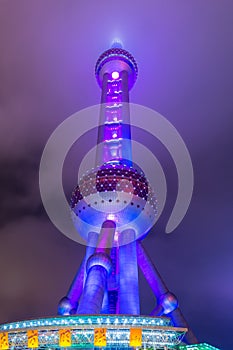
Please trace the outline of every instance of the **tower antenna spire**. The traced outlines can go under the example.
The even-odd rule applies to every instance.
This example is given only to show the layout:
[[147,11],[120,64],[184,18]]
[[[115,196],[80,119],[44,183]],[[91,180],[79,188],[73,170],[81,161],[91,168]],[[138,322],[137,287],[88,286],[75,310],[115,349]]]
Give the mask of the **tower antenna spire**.
[[112,41],[111,48],[118,48],[123,49],[123,44],[121,40],[119,39],[115,39]]

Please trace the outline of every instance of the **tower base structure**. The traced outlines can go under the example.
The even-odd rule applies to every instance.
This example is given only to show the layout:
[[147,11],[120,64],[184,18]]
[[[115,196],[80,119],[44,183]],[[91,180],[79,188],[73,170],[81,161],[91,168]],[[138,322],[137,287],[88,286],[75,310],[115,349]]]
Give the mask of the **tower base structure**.
[[172,349],[183,350],[220,350],[207,344],[182,345],[182,340],[188,328],[173,327],[170,318],[164,317],[135,316],[127,315],[74,315],[72,316],[61,316],[50,318],[42,318],[22,321],[0,325],[0,349],[49,349],[80,349],[84,348],[89,349],[101,348],[112,349],[130,349],[134,348],[141,349],[160,349],[168,350]]

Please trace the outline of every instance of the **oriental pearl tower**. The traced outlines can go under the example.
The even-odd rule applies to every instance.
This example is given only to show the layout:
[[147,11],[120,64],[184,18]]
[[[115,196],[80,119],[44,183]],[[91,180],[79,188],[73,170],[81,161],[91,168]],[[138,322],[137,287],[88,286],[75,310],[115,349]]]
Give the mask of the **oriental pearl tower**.
[[[95,167],[83,175],[72,194],[70,204],[72,220],[78,233],[86,243],[86,253],[66,295],[58,302],[58,316],[40,318],[7,323],[0,325],[0,350],[15,349],[94,349],[98,348],[115,349],[147,349],[212,350],[217,349],[207,344],[199,344],[180,311],[177,299],[168,289],[142,244],[142,240],[146,237],[155,222],[157,211],[156,196],[141,168],[132,161],[129,92],[135,84],[138,73],[138,68],[134,57],[119,45],[114,44],[112,48],[104,52],[97,61],[95,69],[96,78],[101,91],[101,99]],[[141,315],[140,310],[140,297],[138,275],[139,267],[155,297],[154,307],[149,315]]]
[[71,199],[72,218],[78,232],[86,242],[86,254],[66,296],[61,299],[58,308],[58,315],[88,314],[93,315],[105,314],[110,315],[140,315],[140,309],[138,277],[138,267],[140,268],[155,296],[156,301],[154,310],[151,311],[151,316],[165,316],[169,318],[172,326],[179,327],[187,330],[184,341],[191,344],[198,342],[189,328],[178,306],[177,298],[169,291],[145,250],[141,241],[146,237],[155,222],[157,207],[156,197],[142,170],[132,161],[130,120],[129,92],[137,81],[138,69],[137,64],[133,56],[118,44],[114,44],[110,49],[106,51],[98,58],[95,69],[95,73],[98,84],[101,89],[101,101],[96,158],[96,167],[83,176],[73,192]]

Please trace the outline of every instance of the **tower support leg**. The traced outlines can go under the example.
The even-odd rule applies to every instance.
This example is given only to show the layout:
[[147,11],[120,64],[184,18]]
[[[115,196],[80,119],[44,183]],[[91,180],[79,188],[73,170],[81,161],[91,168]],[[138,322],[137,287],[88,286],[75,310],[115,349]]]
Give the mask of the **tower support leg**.
[[85,280],[86,274],[85,270],[86,268],[86,263],[89,257],[94,253],[98,238],[98,233],[94,232],[89,232],[85,258],[84,258],[80,267],[73,280],[68,292],[66,296],[61,299],[58,306],[58,314],[63,315],[68,315],[76,313],[77,308],[78,306],[78,302],[81,296],[83,289],[83,285]]
[[107,278],[111,270],[112,266],[111,258],[108,253],[110,248],[113,241],[116,226],[114,222],[110,221],[105,221],[102,226],[96,250],[96,253],[90,256],[88,260],[86,265],[87,275],[83,292],[81,297],[79,306],[77,310],[78,314],[99,314],[101,311],[103,300],[107,285]]
[[[77,312],[79,314],[99,314],[101,311],[106,284],[108,272],[103,266],[99,265],[95,265],[89,270],[87,276],[84,289],[79,305]],[[102,253],[95,254],[91,257],[98,259],[98,255]]]
[[[85,261],[85,268],[83,284],[84,285],[86,277],[86,264],[91,255],[93,255],[95,251],[97,245],[99,234],[96,232],[89,232],[88,235],[88,243],[86,248]],[[80,293],[80,295],[79,298],[81,295]]]
[[169,292],[167,287],[161,277],[159,273],[140,242],[137,242],[137,250],[139,265],[148,283],[155,295],[157,300],[157,306],[153,312],[153,314],[160,315],[164,314],[169,317],[170,317],[174,325],[178,327],[188,328],[188,332],[185,334],[184,341],[188,344],[194,344],[199,343],[197,339],[188,325],[181,311],[178,306],[178,304],[174,305],[173,310],[172,309],[172,303],[174,302],[173,295]]
[[[131,229],[124,231],[120,233],[119,240],[119,272],[120,276],[119,287],[119,310],[120,314],[127,314],[138,315],[140,312],[139,298],[138,279],[138,273],[137,256],[135,236],[135,231]],[[125,242],[132,242],[127,244],[124,245]]]
[[174,325],[176,325],[180,327],[187,328],[188,330],[188,331],[185,335],[183,341],[188,344],[197,344],[198,342],[198,340],[191,329],[190,329],[188,324],[183,315],[179,307],[166,316],[170,317]]

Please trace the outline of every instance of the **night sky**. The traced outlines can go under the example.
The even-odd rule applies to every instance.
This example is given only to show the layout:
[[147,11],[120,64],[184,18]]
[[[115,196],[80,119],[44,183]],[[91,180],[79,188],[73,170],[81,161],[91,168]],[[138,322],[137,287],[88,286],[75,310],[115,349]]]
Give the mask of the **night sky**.
[[[131,93],[131,101],[154,109],[166,117],[176,128],[182,136],[189,150],[193,162],[195,181],[192,201],[186,216],[177,229],[170,235],[165,234],[165,228],[177,194],[177,176],[174,164],[163,146],[155,140],[145,140],[161,163],[167,178],[168,196],[164,212],[150,234],[145,240],[144,244],[171,291],[178,297],[182,311],[198,339],[227,350],[233,349],[233,230],[233,166],[232,162],[233,140],[233,2],[229,0],[126,1],[28,0],[0,0],[0,190],[0,323],[27,318],[55,315],[58,301],[64,296],[84,254],[84,247],[68,239],[53,226],[44,210],[40,196],[38,179],[40,158],[47,139],[56,127],[69,116],[77,111],[98,103],[100,98],[100,91],[94,78],[94,66],[99,55],[108,48],[114,38],[119,38],[136,59],[139,67],[138,80]],[[65,164],[64,171],[64,185],[68,198],[75,185],[82,146],[77,142]],[[152,294],[141,275],[141,311],[146,314],[153,310],[155,301]]]

